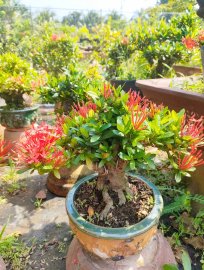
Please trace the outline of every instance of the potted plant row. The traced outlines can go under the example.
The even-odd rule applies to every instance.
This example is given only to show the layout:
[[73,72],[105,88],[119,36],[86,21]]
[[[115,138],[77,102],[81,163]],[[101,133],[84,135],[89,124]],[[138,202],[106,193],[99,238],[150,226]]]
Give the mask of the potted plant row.
[[[58,143],[64,148],[68,166],[84,163],[98,173],[82,179],[69,191],[66,204],[70,225],[76,236],[70,247],[67,257],[67,269],[97,269],[112,269],[114,265],[119,270],[123,265],[124,269],[136,269],[140,266],[147,267],[154,264],[160,267],[166,263],[175,262],[173,255],[167,243],[159,238],[157,232],[157,226],[162,209],[162,198],[156,187],[143,177],[131,172],[138,168],[155,168],[154,157],[156,156],[147,150],[148,146],[156,147],[161,151],[165,151],[168,157],[169,166],[174,170],[176,183],[181,181],[182,176],[190,176],[190,172],[195,170],[195,167],[204,164],[199,147],[203,145],[203,126],[202,119],[186,119],[184,109],[177,113],[168,109],[167,107],[159,106],[134,92],[124,93],[121,88],[115,89],[105,85],[103,89],[88,92],[90,98],[88,102],[77,105],[63,125],[64,135]],[[148,253],[142,263],[138,258]],[[160,254],[159,258],[153,254]]]

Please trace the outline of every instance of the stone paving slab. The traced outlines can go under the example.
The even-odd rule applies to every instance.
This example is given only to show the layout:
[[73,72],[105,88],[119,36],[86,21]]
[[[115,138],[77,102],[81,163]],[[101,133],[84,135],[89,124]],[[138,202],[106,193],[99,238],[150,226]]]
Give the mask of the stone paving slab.
[[[37,269],[42,270],[46,269],[53,270],[61,270],[65,269],[65,260],[68,247],[72,238],[72,234],[69,225],[68,218],[65,207],[65,198],[57,197],[48,191],[46,200],[44,200],[41,206],[37,208],[34,204],[36,200],[35,196],[41,189],[46,190],[46,175],[41,176],[37,174],[33,175],[26,173],[22,178],[19,182],[22,182],[25,186],[24,190],[18,192],[14,195],[6,193],[3,186],[2,188],[2,179],[0,178],[0,195],[5,194],[6,199],[6,203],[0,204],[0,231],[4,224],[7,224],[5,234],[18,233],[21,235],[21,239],[29,246],[33,246],[33,250],[29,260],[29,264],[25,270]],[[0,177],[2,176],[2,167],[0,173]]]

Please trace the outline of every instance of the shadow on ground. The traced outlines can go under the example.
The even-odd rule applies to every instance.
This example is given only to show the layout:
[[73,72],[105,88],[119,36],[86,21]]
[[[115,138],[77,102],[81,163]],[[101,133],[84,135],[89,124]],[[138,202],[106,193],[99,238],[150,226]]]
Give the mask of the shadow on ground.
[[27,266],[26,265],[26,270],[37,269],[44,270],[42,269],[49,270],[64,270],[66,267],[66,257],[69,245],[72,239],[72,233],[70,229],[66,223],[58,223],[57,226],[54,222],[49,224],[39,230],[32,231],[27,234],[22,235],[21,238],[27,245],[32,247],[32,251],[31,251]]
[[[46,190],[46,175],[41,176],[36,174],[34,176],[27,173],[19,180],[19,184],[24,183],[24,188],[12,194],[11,194],[6,191],[5,186],[0,179],[0,188],[1,196],[3,195],[6,201],[0,204],[0,230],[7,223],[5,234],[18,233],[22,236],[20,237],[26,245],[32,247],[30,255],[28,259],[28,264],[25,269],[26,270],[36,269],[41,270],[45,269],[54,270],[58,270],[65,269],[65,259],[68,247],[72,238],[72,234],[69,225],[68,218],[65,207],[65,198],[58,197],[47,191],[47,197],[39,207],[36,207],[35,203],[35,195],[41,190]],[[8,266],[7,269],[9,270],[13,269]]]

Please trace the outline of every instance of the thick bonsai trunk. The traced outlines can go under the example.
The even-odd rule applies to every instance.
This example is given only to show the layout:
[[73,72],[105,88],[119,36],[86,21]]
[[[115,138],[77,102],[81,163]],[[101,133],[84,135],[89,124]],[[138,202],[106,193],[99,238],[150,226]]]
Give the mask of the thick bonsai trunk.
[[126,163],[119,159],[115,167],[111,165],[109,166],[104,170],[99,170],[99,175],[97,183],[97,189],[102,190],[103,198],[103,199],[106,204],[105,208],[104,209],[101,213],[100,218],[103,219],[106,217],[111,208],[113,208],[113,201],[109,193],[109,189],[115,191],[118,195],[119,201],[119,205],[125,204],[126,200],[126,198],[124,192],[131,194],[133,194],[132,193],[129,187],[127,178],[125,175],[125,171]]

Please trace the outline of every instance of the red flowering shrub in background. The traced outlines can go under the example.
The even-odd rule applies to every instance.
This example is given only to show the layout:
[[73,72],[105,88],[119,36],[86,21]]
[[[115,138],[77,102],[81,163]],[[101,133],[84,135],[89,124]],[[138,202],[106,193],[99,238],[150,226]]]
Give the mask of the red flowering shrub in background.
[[33,125],[33,127],[25,132],[25,137],[17,146],[16,152],[17,156],[16,160],[19,167],[23,167],[23,171],[24,170],[30,169],[37,170],[40,174],[48,172],[53,171],[56,177],[60,178],[58,171],[61,167],[65,166],[66,162],[63,149],[57,145],[57,141],[63,136],[62,125],[64,120],[63,118],[59,118],[55,126],[50,126],[46,123],[42,123],[38,126]]
[[182,42],[186,47],[188,49],[192,49],[196,47],[199,47],[204,45],[204,30],[201,30],[195,38],[189,37],[190,36],[184,37],[182,38]]
[[7,158],[8,159],[9,152],[11,149],[11,144],[8,142],[7,142],[0,138],[0,163],[4,162]]

